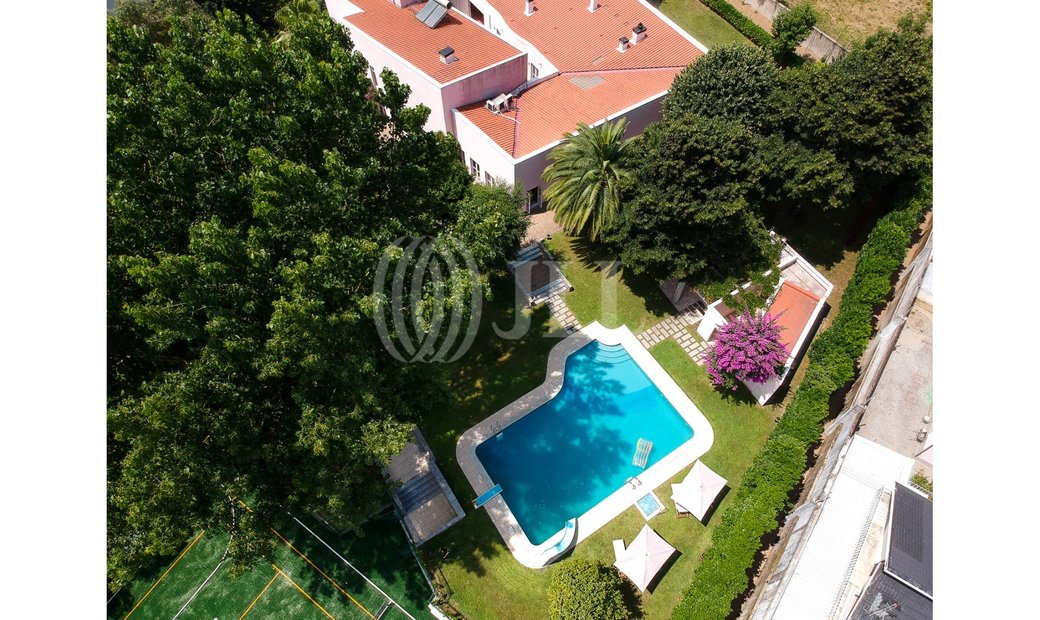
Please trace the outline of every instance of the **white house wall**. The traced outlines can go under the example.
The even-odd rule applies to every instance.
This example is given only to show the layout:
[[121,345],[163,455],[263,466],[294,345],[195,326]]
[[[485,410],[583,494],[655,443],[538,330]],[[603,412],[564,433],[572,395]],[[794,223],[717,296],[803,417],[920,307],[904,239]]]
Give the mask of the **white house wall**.
[[616,118],[624,117],[628,120],[629,124],[626,131],[626,137],[631,138],[642,134],[648,125],[652,122],[660,120],[662,115],[661,110],[662,103],[667,93],[662,94],[643,102],[632,108],[609,117],[610,121]]
[[[467,15],[471,4],[484,14],[484,24],[487,29],[511,45],[528,54],[528,62],[536,66],[538,70],[539,77],[545,77],[558,71],[554,65],[539,51],[531,44],[511,30],[500,13],[496,10],[485,0],[466,0]],[[524,0],[512,0],[520,3]]]
[[546,149],[516,163],[516,183],[521,184],[526,192],[535,187],[539,187],[539,197],[543,197],[546,184],[540,179],[548,163],[548,154],[551,149]]
[[481,131],[470,121],[458,111],[454,111],[456,135],[463,153],[465,163],[468,169],[471,159],[480,164],[482,180],[485,172],[496,178],[511,184],[515,182],[515,170],[513,158]]
[[[608,120],[625,117],[629,122],[625,135],[628,139],[640,135],[650,123],[659,120],[661,116],[661,105],[666,94],[662,94],[653,98],[640,103],[629,109],[592,124],[596,126]],[[534,187],[539,187],[539,196],[544,196],[546,185],[541,178],[544,171],[549,164],[548,155],[556,143],[542,150],[524,157],[516,161],[515,170],[516,182],[522,184],[527,192]]]
[[450,114],[450,108],[445,110],[440,85],[396,55],[392,53],[361,30],[346,24],[357,51],[364,56],[374,74],[370,73],[377,88],[384,87],[380,74],[385,68],[397,75],[400,81],[412,88],[407,104],[412,107],[421,103],[430,108],[431,113],[424,128],[429,131],[449,131],[446,112]]
[[525,81],[527,68],[527,55],[521,55],[472,75],[461,78],[444,86],[442,92],[441,107],[443,111],[445,125],[451,133],[457,133],[452,109],[478,101],[485,101],[511,91]]

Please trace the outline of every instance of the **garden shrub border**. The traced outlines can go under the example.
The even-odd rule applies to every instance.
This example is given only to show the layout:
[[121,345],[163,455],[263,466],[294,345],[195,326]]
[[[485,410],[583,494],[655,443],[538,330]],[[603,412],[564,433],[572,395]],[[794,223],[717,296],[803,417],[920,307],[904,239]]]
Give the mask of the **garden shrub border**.
[[742,34],[758,46],[767,50],[772,50],[773,38],[771,34],[756,24],[725,0],[699,0],[706,6],[721,17]]
[[897,201],[897,208],[879,220],[860,252],[853,276],[841,299],[840,309],[831,326],[821,334],[809,349],[806,373],[789,406],[745,475],[731,505],[722,516],[712,535],[711,544],[672,616],[676,620],[723,620],[733,615],[733,603],[750,586],[750,573],[764,538],[777,530],[782,516],[794,506],[794,495],[808,464],[808,455],[820,439],[832,395],[855,378],[857,363],[873,334],[875,313],[887,300],[920,220],[931,204],[931,177],[929,173],[920,177],[907,194]]

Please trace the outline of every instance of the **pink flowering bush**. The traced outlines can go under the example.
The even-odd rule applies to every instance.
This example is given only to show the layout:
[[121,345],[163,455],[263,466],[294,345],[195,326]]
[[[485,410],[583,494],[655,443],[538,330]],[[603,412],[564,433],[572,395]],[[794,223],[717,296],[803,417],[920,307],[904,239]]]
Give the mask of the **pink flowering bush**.
[[704,356],[708,375],[715,385],[736,391],[738,381],[762,383],[779,374],[790,354],[780,340],[781,328],[777,325],[775,317],[767,313],[761,317],[755,317],[746,311],[735,320],[719,328],[714,345]]

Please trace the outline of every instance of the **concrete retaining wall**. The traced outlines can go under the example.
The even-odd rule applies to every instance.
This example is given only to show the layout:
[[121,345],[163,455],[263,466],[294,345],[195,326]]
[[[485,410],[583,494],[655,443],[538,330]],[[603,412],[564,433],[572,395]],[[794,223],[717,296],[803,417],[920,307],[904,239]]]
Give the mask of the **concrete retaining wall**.
[[[829,62],[842,57],[847,53],[847,49],[840,45],[837,40],[831,37],[818,28],[814,27],[813,33],[800,45],[816,58]],[[744,3],[771,21],[775,20],[776,16],[790,9],[778,0],[743,0]]]

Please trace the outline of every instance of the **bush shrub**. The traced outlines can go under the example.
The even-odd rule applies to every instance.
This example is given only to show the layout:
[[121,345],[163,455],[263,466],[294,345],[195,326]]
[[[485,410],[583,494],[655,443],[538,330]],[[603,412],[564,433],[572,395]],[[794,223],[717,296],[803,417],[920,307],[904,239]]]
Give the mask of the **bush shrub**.
[[549,616],[550,620],[625,620],[631,616],[621,593],[622,581],[617,571],[598,562],[593,563],[582,559],[576,559],[559,566],[552,576],[548,590]]
[[887,299],[891,289],[891,277],[904,261],[910,239],[924,212],[931,205],[931,177],[925,175],[915,186],[912,194],[901,199],[896,210],[880,219],[861,250],[853,276],[841,300],[840,310],[833,323],[809,349],[806,374],[787,409],[761,451],[746,473],[730,507],[725,511],[712,535],[712,541],[673,615],[675,619],[722,620],[731,615],[733,601],[749,587],[748,573],[761,546],[763,537],[778,528],[780,518],[791,506],[792,493],[798,487],[806,467],[809,450],[819,441],[823,422],[829,412],[829,400],[836,390],[854,379],[856,364],[872,333],[875,307]]
[[789,63],[794,54],[795,48],[811,34],[818,20],[818,15],[811,5],[800,5],[777,15],[773,22],[772,33],[774,39],[771,50],[776,62],[782,64]]
[[719,328],[714,345],[703,355],[708,375],[714,385],[733,391],[737,390],[738,381],[748,381],[761,384],[779,375],[790,353],[781,340],[781,328],[777,322],[777,318],[767,313],[762,316],[755,316],[746,310],[735,320],[727,323]]
[[767,50],[772,50],[773,39],[769,32],[760,27],[744,15],[737,9],[724,0],[700,0],[703,4],[719,15],[745,36],[758,46]]

